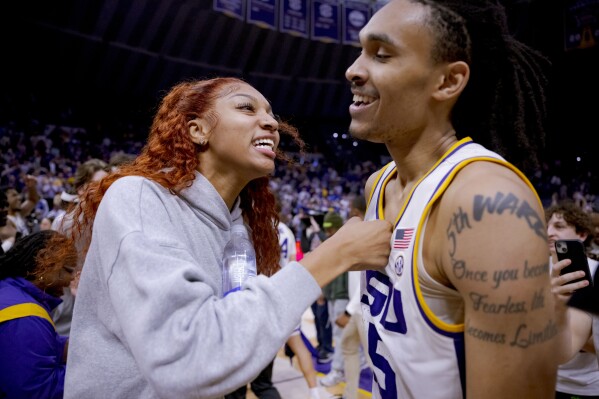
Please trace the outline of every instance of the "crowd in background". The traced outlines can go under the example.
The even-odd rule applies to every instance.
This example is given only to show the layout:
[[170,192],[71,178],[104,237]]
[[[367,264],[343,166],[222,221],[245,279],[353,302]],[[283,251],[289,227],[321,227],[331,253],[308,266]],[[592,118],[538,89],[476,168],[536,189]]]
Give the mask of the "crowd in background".
[[[99,159],[107,163],[119,157],[137,155],[146,139],[145,132],[131,125],[105,126],[97,124],[92,127],[45,124],[36,119],[23,122],[4,122],[0,129],[0,187],[16,189],[20,194],[25,192],[25,175],[35,176],[37,180],[37,190],[41,198],[28,220],[33,231],[38,230],[42,220],[48,216],[53,217],[60,202],[59,197],[63,192],[73,195],[74,177],[78,166],[90,159]],[[308,149],[304,154],[290,150],[288,155],[294,161],[288,164],[279,164],[271,181],[271,188],[280,195],[283,220],[297,232],[300,227],[299,219],[310,214],[323,214],[332,209],[347,218],[352,200],[357,196],[362,196],[365,182],[370,175],[388,160],[381,156],[366,161],[363,157],[348,157],[352,151],[359,152],[352,144],[352,140],[342,141],[328,137],[323,142],[313,146],[318,152]],[[575,200],[586,212],[599,211],[599,185],[591,170],[575,170],[564,166],[561,160],[555,159],[544,163],[536,173],[528,176],[537,190],[545,207],[565,199]],[[346,154],[342,156],[333,156],[338,153]]]

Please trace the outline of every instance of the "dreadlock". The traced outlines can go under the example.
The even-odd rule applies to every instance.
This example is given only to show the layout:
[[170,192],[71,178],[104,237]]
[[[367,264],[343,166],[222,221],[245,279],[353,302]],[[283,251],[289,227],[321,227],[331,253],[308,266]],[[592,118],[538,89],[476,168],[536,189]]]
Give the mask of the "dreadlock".
[[76,265],[77,253],[73,241],[62,234],[51,230],[47,230],[34,233],[21,238],[5,253],[0,256],[0,279],[11,277],[22,277],[29,280],[33,280],[51,270],[60,268],[66,264]]
[[452,62],[460,60],[468,63],[471,68],[470,81],[454,107],[452,121],[460,137],[471,136],[478,142],[506,157],[527,174],[539,167],[541,151],[545,148],[545,129],[547,109],[547,76],[549,61],[539,53],[520,42],[510,35],[505,10],[498,0],[410,0],[430,7],[428,26],[435,40],[431,57],[436,62]]

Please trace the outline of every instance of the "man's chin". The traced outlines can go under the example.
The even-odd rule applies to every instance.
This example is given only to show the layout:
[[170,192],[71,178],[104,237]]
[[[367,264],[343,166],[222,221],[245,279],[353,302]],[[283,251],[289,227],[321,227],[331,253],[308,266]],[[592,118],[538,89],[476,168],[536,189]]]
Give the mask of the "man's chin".
[[366,131],[362,130],[359,129],[350,125],[348,131],[351,136],[352,137],[356,139],[363,140],[367,140],[368,135]]

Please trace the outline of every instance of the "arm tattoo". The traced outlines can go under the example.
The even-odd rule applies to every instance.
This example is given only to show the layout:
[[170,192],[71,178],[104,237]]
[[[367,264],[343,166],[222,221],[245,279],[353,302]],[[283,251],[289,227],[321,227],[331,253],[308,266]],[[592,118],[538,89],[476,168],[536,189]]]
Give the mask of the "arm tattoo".
[[500,215],[506,212],[515,216],[519,219],[524,219],[529,227],[533,230],[535,234],[546,241],[546,230],[544,221],[529,203],[523,200],[519,200],[516,196],[510,193],[506,195],[502,193],[497,192],[494,198],[477,195],[474,197],[473,210],[473,216],[475,221],[480,221],[485,213],[493,214],[495,213]]
[[527,324],[520,324],[517,328],[509,342],[505,333],[495,331],[491,331],[487,328],[480,328],[467,323],[465,330],[465,334],[470,336],[475,339],[486,342],[502,345],[508,344],[513,347],[517,347],[525,349],[531,346],[541,344],[555,337],[559,331],[557,326],[554,320],[550,319],[545,326],[538,330],[530,329]]
[[[510,267],[497,270],[488,270],[471,265],[458,255],[458,237],[466,230],[472,229],[472,222],[481,221],[486,213],[500,215],[504,214],[513,215],[526,222],[527,226],[539,237],[546,241],[546,230],[544,221],[526,201],[522,201],[512,194],[505,194],[498,192],[494,197],[474,196],[472,214],[467,213],[460,207],[453,213],[446,230],[448,242],[448,252],[451,263],[453,276],[459,280],[482,283],[487,287],[477,291],[470,291],[468,295],[473,311],[491,315],[511,315],[524,314],[545,308],[545,288],[540,288],[530,292],[528,299],[524,299],[519,295],[514,296],[507,291],[502,296],[503,288],[498,297],[490,294],[505,284],[523,279],[546,278],[549,272],[548,263],[532,264],[526,259],[521,267]],[[473,325],[467,320],[465,328],[465,334],[477,340],[493,344],[524,348],[544,343],[558,334],[556,323],[550,319],[543,327],[539,325],[531,326],[525,323],[516,324],[508,330],[501,331],[500,327],[489,327]]]

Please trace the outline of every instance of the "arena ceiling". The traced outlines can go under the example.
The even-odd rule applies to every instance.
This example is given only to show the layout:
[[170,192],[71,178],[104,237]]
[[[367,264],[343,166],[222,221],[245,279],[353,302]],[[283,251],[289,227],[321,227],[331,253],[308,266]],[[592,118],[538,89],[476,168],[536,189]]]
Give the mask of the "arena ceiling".
[[[13,2],[13,16],[7,21],[13,28],[5,34],[13,39],[10,54],[18,54],[12,75],[22,75],[22,68],[30,68],[32,78],[60,79],[67,87],[100,89],[138,98],[152,96],[182,79],[225,75],[242,77],[258,87],[277,107],[278,113],[291,114],[298,110],[303,114],[341,116],[347,113],[349,91],[343,77],[344,71],[356,55],[357,48],[346,45],[328,44],[298,37],[268,29],[263,29],[212,10],[212,1],[175,0],[171,1],[139,0],[67,0],[63,1],[39,1],[34,8],[27,6],[28,1]],[[23,59],[30,59],[31,65],[24,65]]]
[[[0,41],[3,69],[0,80],[4,93],[43,92],[59,101],[68,98],[101,98],[105,101],[155,102],[162,92],[183,79],[228,75],[242,77],[254,85],[271,100],[277,113],[321,124],[346,124],[350,92],[343,73],[360,51],[355,47],[316,41],[262,28],[222,14],[213,10],[212,0],[34,0],[8,0],[0,3]],[[554,60],[558,95],[571,98],[564,106],[576,106],[577,93],[567,92],[573,87],[588,87],[584,74],[599,67],[596,58],[598,48],[566,54],[563,50],[562,9],[561,1],[534,0],[502,0],[509,12],[512,29],[520,39],[540,49]]]

